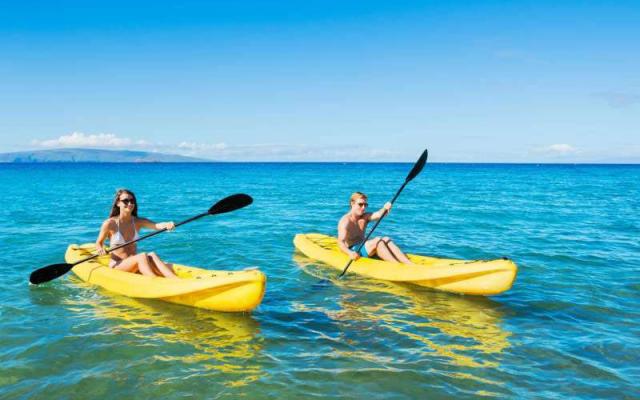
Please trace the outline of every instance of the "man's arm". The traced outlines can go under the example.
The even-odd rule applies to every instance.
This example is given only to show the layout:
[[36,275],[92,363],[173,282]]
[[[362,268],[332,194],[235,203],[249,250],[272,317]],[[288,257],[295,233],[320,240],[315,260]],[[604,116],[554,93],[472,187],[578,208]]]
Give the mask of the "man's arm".
[[381,209],[375,212],[370,215],[370,221],[375,221],[380,219],[381,218],[391,210],[392,204],[388,201]]
[[347,236],[347,226],[348,222],[346,219],[342,219],[338,225],[338,238],[337,240],[338,246],[344,253],[348,254],[351,259],[356,260],[360,257],[359,254],[354,251],[350,250],[347,241],[346,242]]

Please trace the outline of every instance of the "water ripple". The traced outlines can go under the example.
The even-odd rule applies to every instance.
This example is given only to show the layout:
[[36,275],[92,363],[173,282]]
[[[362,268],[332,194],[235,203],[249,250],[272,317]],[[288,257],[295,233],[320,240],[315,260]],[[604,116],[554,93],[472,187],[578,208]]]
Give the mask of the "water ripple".
[[[372,398],[624,398],[639,398],[637,355],[640,351],[638,257],[640,250],[640,168],[632,166],[431,165],[407,187],[378,233],[391,236],[410,252],[470,259],[510,256],[519,265],[519,276],[511,292],[491,298],[457,296],[410,286],[368,280],[350,275],[338,281],[335,272],[293,251],[292,240],[295,232],[333,232],[353,190],[367,191],[373,208],[390,199],[411,166],[404,164],[230,164],[93,165],[0,165],[0,180],[8,198],[0,212],[3,222],[0,261],[6,270],[0,279],[0,358],[0,398],[67,398],[81,392],[85,397],[197,398]],[[221,197],[243,191],[255,197],[253,206],[233,213],[207,218],[140,244],[173,261],[210,268],[235,270],[256,265],[268,275],[267,292],[262,305],[251,315],[218,314],[161,302],[130,299],[87,285],[70,275],[43,286],[30,287],[25,283],[30,270],[61,261],[67,244],[93,241],[118,187],[129,187],[137,193],[142,214],[156,220],[181,220],[202,212]]]

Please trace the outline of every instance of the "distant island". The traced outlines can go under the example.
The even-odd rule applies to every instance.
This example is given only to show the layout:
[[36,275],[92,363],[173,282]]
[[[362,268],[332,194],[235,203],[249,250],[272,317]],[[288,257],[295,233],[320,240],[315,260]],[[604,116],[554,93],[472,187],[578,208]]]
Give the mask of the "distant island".
[[172,154],[165,154],[152,152],[136,151],[121,151],[94,149],[71,148],[67,149],[59,149],[5,153],[0,153],[0,163],[37,163],[60,162],[77,162],[120,163],[124,162],[143,163],[160,163],[183,162],[210,162],[213,160],[202,159]]

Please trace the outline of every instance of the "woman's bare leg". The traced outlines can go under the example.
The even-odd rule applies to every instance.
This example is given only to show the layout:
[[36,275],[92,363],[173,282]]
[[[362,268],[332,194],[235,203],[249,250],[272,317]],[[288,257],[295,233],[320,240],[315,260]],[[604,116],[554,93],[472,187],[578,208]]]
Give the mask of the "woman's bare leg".
[[149,252],[148,255],[151,263],[156,265],[155,266],[164,277],[169,278],[177,279],[178,278],[173,271],[170,265],[165,264],[157,255],[155,252]]
[[153,271],[147,259],[147,255],[145,253],[141,253],[129,257],[125,259],[113,268],[116,269],[128,272],[134,273],[138,270],[142,275],[149,276],[157,276]]

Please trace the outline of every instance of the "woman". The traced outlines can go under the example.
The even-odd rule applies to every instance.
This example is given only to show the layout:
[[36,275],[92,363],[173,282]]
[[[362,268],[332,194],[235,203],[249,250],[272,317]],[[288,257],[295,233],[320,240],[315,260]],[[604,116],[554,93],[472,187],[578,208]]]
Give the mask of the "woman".
[[[147,219],[138,217],[138,208],[134,193],[126,189],[121,189],[116,192],[109,218],[103,222],[99,235],[96,241],[96,251],[103,256],[106,252],[103,243],[108,236],[111,248],[139,238],[138,232],[141,228],[145,228],[158,230],[163,229],[173,230],[175,226],[173,222],[155,223]],[[109,267],[120,270],[134,273],[139,272],[146,276],[158,276],[170,278],[177,278],[171,267],[171,264],[166,264],[153,252],[137,254],[137,245],[134,243],[110,252],[111,259],[109,263]]]

